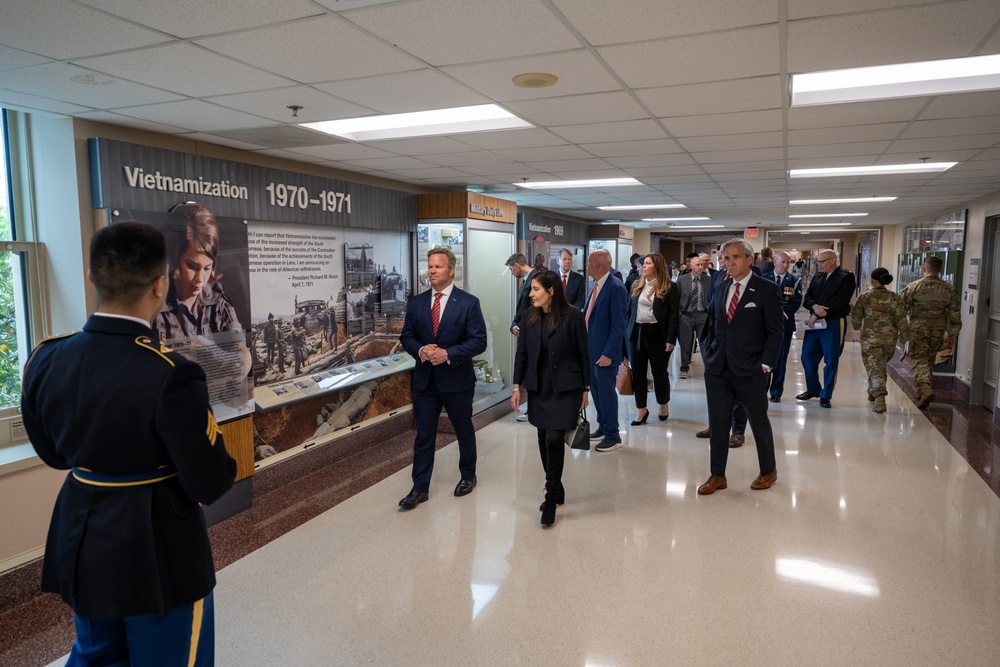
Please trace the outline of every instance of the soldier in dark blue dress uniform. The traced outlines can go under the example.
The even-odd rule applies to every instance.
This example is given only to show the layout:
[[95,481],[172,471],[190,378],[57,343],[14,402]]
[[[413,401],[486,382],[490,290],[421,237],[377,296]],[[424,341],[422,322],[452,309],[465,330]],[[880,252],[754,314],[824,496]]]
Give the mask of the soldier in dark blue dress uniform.
[[210,503],[221,497],[233,483],[237,466],[226,451],[210,406],[202,367],[163,347],[148,323],[161,309],[168,290],[166,246],[162,234],[148,225],[123,221],[99,231],[92,240],[89,277],[99,294],[99,308],[79,333],[47,340],[37,347],[26,365],[21,408],[28,433],[39,457],[52,468],[70,470],[56,502],[46,544],[42,589],[60,595],[73,609],[78,637],[67,665],[210,665],[214,663],[213,560],[200,503]]

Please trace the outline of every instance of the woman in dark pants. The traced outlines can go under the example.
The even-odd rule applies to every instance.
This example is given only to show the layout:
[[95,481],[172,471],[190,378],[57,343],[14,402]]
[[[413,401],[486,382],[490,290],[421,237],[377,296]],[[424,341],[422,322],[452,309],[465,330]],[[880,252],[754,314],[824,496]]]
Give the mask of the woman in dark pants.
[[533,275],[529,295],[534,307],[528,310],[518,341],[514,367],[511,406],[517,412],[520,402],[520,386],[528,391],[528,421],[536,427],[541,459],[546,478],[545,499],[540,509],[542,526],[550,526],[554,523],[557,504],[564,504],[565,494],[561,480],[565,453],[565,432],[576,428],[579,411],[587,406],[590,383],[590,367],[586,327],[583,312],[568,305],[558,274],[548,269]]
[[647,363],[651,365],[656,399],[659,406],[659,419],[664,422],[669,415],[670,390],[668,372],[669,359],[677,338],[679,323],[679,291],[669,277],[666,261],[659,253],[654,252],[643,259],[640,277],[633,286],[626,337],[633,374],[633,384],[635,400],[638,411],[636,419],[630,423],[634,426],[644,424],[648,418],[647,399]]

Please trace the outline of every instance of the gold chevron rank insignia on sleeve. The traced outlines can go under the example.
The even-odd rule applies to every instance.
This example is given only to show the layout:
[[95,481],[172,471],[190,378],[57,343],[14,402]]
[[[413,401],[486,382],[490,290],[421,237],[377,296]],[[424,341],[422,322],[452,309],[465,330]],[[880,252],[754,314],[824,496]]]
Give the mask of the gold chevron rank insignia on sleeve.
[[208,422],[206,430],[206,434],[211,446],[214,446],[218,437],[221,432],[221,430],[211,411],[208,411]]

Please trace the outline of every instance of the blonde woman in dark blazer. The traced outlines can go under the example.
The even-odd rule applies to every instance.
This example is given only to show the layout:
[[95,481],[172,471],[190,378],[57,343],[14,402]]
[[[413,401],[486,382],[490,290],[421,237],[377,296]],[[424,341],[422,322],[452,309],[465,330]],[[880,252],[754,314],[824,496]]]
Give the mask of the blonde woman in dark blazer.
[[626,339],[634,380],[633,384],[635,401],[638,412],[635,420],[630,423],[634,426],[641,425],[647,421],[649,414],[647,404],[647,364],[651,365],[656,399],[659,406],[659,419],[664,422],[669,416],[670,390],[668,372],[669,359],[674,348],[679,326],[679,290],[670,278],[666,261],[659,253],[655,252],[645,257],[641,265],[641,272],[632,289],[628,323],[626,329]]
[[516,411],[520,404],[520,387],[528,391],[528,421],[537,428],[538,443],[545,476],[545,499],[540,509],[542,525],[548,527],[554,523],[557,504],[563,504],[566,495],[561,481],[565,450],[564,438],[565,432],[576,428],[579,411],[587,405],[590,385],[590,365],[587,334],[583,312],[567,303],[558,274],[549,270],[534,273],[529,294],[533,307],[526,311],[518,341],[514,367],[511,406]]

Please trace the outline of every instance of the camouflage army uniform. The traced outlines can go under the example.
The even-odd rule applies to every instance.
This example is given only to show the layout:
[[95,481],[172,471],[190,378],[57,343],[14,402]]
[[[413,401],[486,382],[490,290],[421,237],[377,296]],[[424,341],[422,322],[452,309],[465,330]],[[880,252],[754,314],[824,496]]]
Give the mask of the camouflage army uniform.
[[861,330],[861,344],[862,358],[868,374],[868,387],[869,401],[887,395],[886,383],[887,379],[886,366],[895,352],[897,339],[904,341],[908,340],[907,323],[901,298],[880,284],[876,282],[870,290],[862,294],[857,300],[851,311],[852,324],[855,330]]
[[941,348],[946,336],[957,335],[961,328],[960,295],[951,285],[937,276],[926,276],[909,284],[901,295],[903,306],[908,318],[909,338],[909,352],[914,380],[918,388],[930,387],[935,354]]

